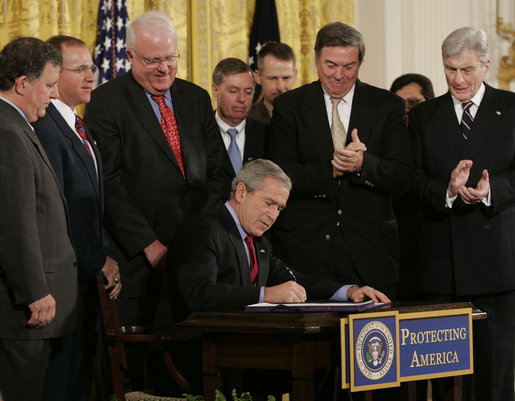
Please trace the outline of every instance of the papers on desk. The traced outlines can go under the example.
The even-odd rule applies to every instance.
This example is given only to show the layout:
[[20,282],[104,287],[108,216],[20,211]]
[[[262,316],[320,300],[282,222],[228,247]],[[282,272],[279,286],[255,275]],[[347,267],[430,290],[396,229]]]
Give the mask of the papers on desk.
[[384,303],[375,303],[371,300],[364,302],[326,302],[286,303],[260,303],[248,305],[245,308],[245,312],[303,312],[301,313],[310,312],[357,312],[384,305]]

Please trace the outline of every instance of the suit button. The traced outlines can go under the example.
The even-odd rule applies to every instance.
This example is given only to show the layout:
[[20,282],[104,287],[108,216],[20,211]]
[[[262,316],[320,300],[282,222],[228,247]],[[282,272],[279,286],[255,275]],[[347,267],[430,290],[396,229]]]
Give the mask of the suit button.
[[337,222],[336,226],[339,227],[340,226],[340,222]]
[[326,235],[325,236],[325,240],[330,240],[331,238],[332,237],[328,234]]
[[337,212],[338,215],[341,216],[343,212],[340,208]]

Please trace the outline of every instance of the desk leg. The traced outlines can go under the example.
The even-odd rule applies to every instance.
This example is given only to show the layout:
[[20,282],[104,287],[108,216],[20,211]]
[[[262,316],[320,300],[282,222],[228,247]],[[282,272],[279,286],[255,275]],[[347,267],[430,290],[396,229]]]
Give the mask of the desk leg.
[[293,396],[292,401],[309,401],[314,400],[314,394],[315,390],[314,381],[314,367],[313,363],[314,355],[314,345],[313,341],[301,341],[295,344],[292,344],[292,390]]
[[204,396],[206,401],[215,401],[215,389],[222,391],[223,382],[222,371],[217,366],[217,359],[216,346],[213,340],[210,338],[203,341],[203,351],[202,355],[203,361],[203,378]]

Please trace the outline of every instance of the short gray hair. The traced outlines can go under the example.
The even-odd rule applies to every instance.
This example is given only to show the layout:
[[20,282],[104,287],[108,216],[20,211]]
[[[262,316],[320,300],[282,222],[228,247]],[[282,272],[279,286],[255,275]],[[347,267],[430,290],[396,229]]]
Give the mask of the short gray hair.
[[128,50],[134,50],[136,39],[135,28],[142,32],[148,32],[158,34],[171,34],[175,39],[177,49],[178,47],[178,34],[171,19],[160,11],[149,11],[139,16],[128,25],[126,32],[126,45]]
[[263,159],[257,159],[244,164],[237,176],[232,180],[230,199],[234,198],[238,184],[243,183],[249,193],[255,192],[261,188],[265,179],[269,177],[278,181],[284,185],[288,191],[291,191],[292,183],[290,179],[282,169],[276,164],[269,160]]
[[346,24],[339,22],[334,22],[326,25],[320,29],[316,36],[315,49],[315,54],[318,61],[323,47],[345,47],[349,46],[358,48],[360,65],[363,61],[365,53],[365,46],[363,38],[360,32],[354,28]]
[[464,27],[455,30],[446,37],[442,44],[442,58],[447,58],[457,56],[466,50],[470,50],[474,51],[478,60],[483,64],[488,61],[488,41],[486,33],[482,30],[471,27]]

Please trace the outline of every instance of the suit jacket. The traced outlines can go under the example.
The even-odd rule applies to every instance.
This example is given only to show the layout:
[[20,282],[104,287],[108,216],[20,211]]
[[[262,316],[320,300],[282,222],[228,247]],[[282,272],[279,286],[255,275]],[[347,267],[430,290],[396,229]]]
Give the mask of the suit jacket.
[[220,198],[224,179],[221,172],[223,150],[208,93],[192,83],[176,78],[170,89],[180,138],[186,181],[183,177],[176,159],[142,87],[133,78],[131,71],[124,75],[100,86],[93,91],[91,101],[87,105],[84,119],[93,137],[97,140],[104,165],[105,213],[105,223],[124,278],[122,296],[144,298],[149,290],[146,284],[154,272],[141,250],[157,239],[166,246],[170,245],[174,233],[185,217],[200,212],[208,203],[208,195],[216,201]]
[[253,104],[252,103],[251,109],[249,113],[249,117],[262,122],[265,124],[270,124],[271,122],[271,117],[265,105],[264,106],[264,101],[262,98],[262,100]]
[[79,273],[79,278],[83,281],[93,280],[96,273],[104,266],[108,250],[108,244],[103,227],[103,182],[101,157],[93,139],[85,126],[87,137],[96,158],[99,173],[97,174],[92,158],[84,144],[66,122],[54,105],[49,104],[46,115],[37,121],[34,125],[37,135],[47,154],[61,185],[68,204],[72,231],[77,257]]
[[[76,324],[77,310],[77,265],[71,239],[65,199],[51,165],[37,137],[20,113],[6,102],[0,100],[0,209],[0,320],[0,339],[40,339],[56,337],[71,331]],[[36,329],[25,326],[31,314],[27,305],[49,294],[56,300],[56,314],[54,319],[47,327]]]
[[[485,93],[477,111],[468,140],[463,139],[453,106],[452,99],[449,93],[422,104],[413,109],[410,115],[410,128],[417,140],[416,171],[416,181],[422,209],[421,239],[422,243],[421,268],[421,287],[428,292],[461,295],[485,294],[515,289],[515,257],[513,251],[515,247],[515,93],[495,89],[487,85]],[[446,193],[452,171],[460,160],[473,160],[467,186],[475,187],[484,169],[488,169],[492,204],[487,208],[483,203],[468,206],[458,196],[451,209],[445,208]]]
[[[242,239],[234,220],[224,204],[220,204],[209,214],[196,217],[184,224],[177,236],[177,252],[172,267],[177,275],[178,291],[189,312],[240,308],[259,301],[260,287],[278,285],[291,279],[283,262],[273,254],[270,243],[265,237],[253,238],[259,269],[256,287],[252,287],[250,269]],[[329,298],[342,286],[334,281],[316,279],[296,273],[297,281],[306,288],[308,298],[313,299]]]
[[[402,99],[387,91],[370,86],[358,80],[356,83],[346,143],[351,141],[351,131],[357,127],[360,140],[367,146],[361,172],[344,175],[343,179],[334,179],[331,162],[334,150],[321,83],[317,81],[285,93],[275,99],[268,151],[270,158],[282,167],[292,180],[293,186],[286,209],[282,212],[273,229],[274,245],[277,254],[296,269],[312,275],[335,278],[334,273],[326,261],[326,256],[336,236],[343,236],[351,259],[365,284],[379,287],[392,286],[398,279],[398,236],[397,223],[392,210],[391,194],[401,194],[408,190],[412,176],[411,150],[404,118],[404,104]],[[345,272],[338,272],[340,281],[347,281]]]
[[[259,158],[263,158],[265,154],[268,130],[267,126],[259,121],[247,117],[245,127],[245,142],[243,154],[243,164]],[[228,155],[226,150],[223,157],[223,166],[225,175],[229,178],[224,192],[226,195],[223,200],[227,200],[230,193],[231,183],[235,175],[234,169]]]

